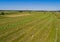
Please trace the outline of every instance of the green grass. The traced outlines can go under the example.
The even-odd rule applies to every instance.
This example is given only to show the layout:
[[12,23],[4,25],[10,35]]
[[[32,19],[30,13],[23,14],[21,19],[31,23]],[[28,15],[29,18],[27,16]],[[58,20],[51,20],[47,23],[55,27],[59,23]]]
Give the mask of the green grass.
[[[46,12],[45,14],[42,12],[32,12],[29,16],[25,16],[15,17],[7,17],[1,16],[0,19],[0,42],[60,42],[60,18],[59,20],[58,15],[50,13],[51,12]],[[28,14],[28,12],[26,13],[22,13],[24,14]],[[58,30],[55,29],[58,28]]]

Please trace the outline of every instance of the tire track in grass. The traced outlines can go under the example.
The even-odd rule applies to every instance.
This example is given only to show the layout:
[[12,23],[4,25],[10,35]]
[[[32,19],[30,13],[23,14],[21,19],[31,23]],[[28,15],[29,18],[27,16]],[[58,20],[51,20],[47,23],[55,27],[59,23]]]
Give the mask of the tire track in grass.
[[[6,34],[9,33],[8,31]],[[28,22],[27,26],[29,24]],[[35,21],[31,22],[32,23]],[[12,29],[14,29],[13,27]],[[19,26],[20,26],[20,25],[19,24]],[[9,30],[10,30],[10,29],[9,28]]]
[[[38,39],[38,41],[43,42],[45,42],[45,39],[49,36],[50,30],[51,28],[47,29],[46,28],[45,32],[42,32],[41,35],[40,39]],[[49,25],[49,24],[48,23],[48,25]],[[37,41],[36,40],[36,42],[37,42]]]
[[[22,38],[22,41],[19,42],[22,42],[24,38]],[[18,39],[19,39],[20,37],[17,39],[16,42],[17,42]],[[27,35],[29,37],[29,35],[31,35],[31,34]],[[31,31],[32,32],[32,31]],[[36,31],[35,32],[36,32]],[[26,36],[25,36],[26,37]]]
[[[35,21],[33,18],[34,21],[31,22],[30,20],[31,24],[32,23],[37,20],[36,19],[35,17]],[[8,30],[13,29],[15,28],[11,28]],[[5,31],[8,32],[6,34],[10,32]],[[29,23],[30,22],[28,22],[28,23]],[[19,24],[19,26],[20,26],[20,25]],[[12,31],[11,30],[11,32],[12,32]],[[3,35],[3,34],[2,33],[2,35]]]
[[[12,18],[4,19],[8,21],[6,22],[7,21],[4,22],[4,20],[0,21],[3,23],[1,23],[0,24],[1,25],[7,24],[13,22],[11,23],[15,22],[17,20],[18,21],[22,19],[24,19],[29,18],[27,17],[16,17],[18,18],[14,17],[16,18]],[[30,18],[34,18],[36,16],[32,15],[30,17],[29,15]],[[12,21],[10,20],[12,19]],[[41,15],[42,15],[42,14],[41,13]],[[2,21],[3,21],[3,22],[2,22]]]
[[58,37],[57,42],[60,42],[60,19],[57,19],[57,26],[58,30],[57,33],[58,31],[57,36]]
[[51,27],[51,22],[53,21],[48,22],[48,25],[45,27],[47,28],[44,33],[43,31],[41,34],[40,40],[38,41],[42,42],[46,42],[45,41],[48,37],[50,34],[52,28]]
[[48,36],[45,40],[45,42],[55,42],[55,30],[56,29],[52,28]]
[[[50,42],[50,40],[47,40],[50,38],[48,37],[52,35],[50,34],[55,32],[52,32],[53,29],[52,26],[51,27],[49,23],[49,30],[46,31],[48,31],[44,38],[41,40],[44,42],[48,42],[46,41]],[[51,39],[53,40],[53,36]],[[53,35],[54,35],[55,34],[53,34]]]
[[[37,39],[34,41],[34,35],[37,37],[37,33],[39,33],[40,35],[41,31],[45,31],[44,28],[42,28],[35,33],[34,35],[32,35],[32,37],[29,39],[29,42],[37,42],[37,41],[40,42],[40,41],[38,41]],[[39,32],[40,32],[40,33]]]
[[[10,30],[15,29],[10,27],[10,29],[8,26],[7,29],[5,28],[3,33],[5,33],[5,31],[8,32],[5,30],[9,30],[12,29]],[[6,25],[10,26],[13,25],[11,24],[13,23],[9,24]],[[18,24],[15,23],[15,25],[18,25]],[[33,18],[31,21],[34,20]],[[28,20],[28,22],[29,22],[29,21]],[[21,25],[19,25],[19,26],[20,26]],[[17,27],[16,26],[16,28],[17,28]]]
[[[8,32],[8,30],[3,34],[0,35],[1,38],[3,35],[5,36],[7,33],[11,33],[15,31],[14,30],[16,31],[18,29],[11,28],[12,31]],[[30,23],[35,23],[37,21],[35,19],[35,22],[33,21]],[[19,27],[20,27],[20,26],[19,25]]]
[[[32,25],[32,29],[31,27],[28,31],[25,32],[29,32],[31,28],[32,30],[33,26]],[[15,39],[15,37],[10,40],[7,41],[11,41]],[[17,39],[20,35],[16,37]],[[35,24],[34,27],[36,27]],[[39,24],[38,23],[38,25],[39,25]],[[25,35],[25,34],[24,33],[24,35]]]
[[58,38],[58,28],[57,24],[58,26],[57,21],[57,16],[56,18],[55,14],[51,15],[53,16],[53,28],[56,28],[54,29],[55,31],[55,39],[52,41],[51,42],[53,42],[53,41],[56,42],[57,42]]
[[[52,28],[53,24],[53,19],[54,19],[52,15],[51,16],[50,20],[51,22],[48,26],[48,30],[45,31],[47,31],[45,35],[42,37],[42,41],[40,42],[46,42],[47,41],[47,37],[49,40],[48,36],[49,38],[51,31],[53,27]],[[43,34],[44,34],[44,33],[43,32]]]
[[[45,42],[55,42],[55,35],[56,33],[55,26],[52,26],[55,24],[52,24],[51,29],[52,27],[50,34],[46,39]],[[52,21],[52,23],[53,23],[53,22]]]
[[[32,32],[33,31],[34,27],[36,28],[37,26],[39,26],[39,24],[42,24],[42,23],[39,23],[38,25],[31,27],[31,29],[29,29],[26,35],[30,32]],[[18,39],[21,37],[17,38],[17,40],[15,41],[13,40],[12,42],[17,42]],[[35,29],[33,33],[37,31]],[[44,23],[44,22],[43,22]]]
[[49,34],[45,40],[45,42],[56,42],[55,39],[56,41],[55,37],[56,31],[56,26],[55,28],[56,24],[56,19],[54,15],[53,14],[51,20],[52,18],[52,20],[50,33]]
[[[31,18],[35,19],[33,18],[39,19],[37,17],[32,16],[30,17],[29,18],[33,19]],[[21,20],[19,19],[18,20],[17,22]],[[22,20],[20,21],[24,21],[24,19]],[[4,25],[2,28],[5,27]],[[11,23],[10,21],[9,25]],[[7,27],[6,31],[8,29]],[[28,18],[28,20],[29,20],[29,19]],[[7,25],[8,25],[8,24],[7,23]]]
[[[0,29],[2,29],[3,28],[3,31],[2,30],[0,30],[1,33],[0,34],[5,33],[6,30],[9,30],[12,29],[10,25],[14,24],[14,25],[18,25],[18,23],[20,21],[20,19],[17,19],[16,21],[7,22],[8,24],[6,24],[6,26],[2,26],[0,25],[1,28]],[[34,16],[33,17],[31,16],[32,17],[25,18],[21,20],[22,21],[24,22],[24,20],[27,20],[28,23],[30,19],[30,23],[31,21],[34,20]],[[31,19],[33,19],[31,20]],[[37,17],[36,17],[37,18]],[[14,20],[14,19],[13,19]],[[17,23],[17,24],[16,23]],[[21,23],[20,23],[21,24]],[[10,26],[10,27],[9,27]],[[1,31],[2,31],[2,32]]]
[[55,32],[56,30],[55,35],[55,41],[53,42],[57,42],[58,38],[58,28],[57,24],[58,26],[57,21],[57,17],[54,15],[55,18],[53,22],[55,26]]
[[[46,31],[47,34],[50,28],[47,28],[46,25],[49,26],[49,25],[51,21],[49,23],[48,21],[45,26],[44,24],[44,27],[41,28],[45,28],[41,31],[43,32],[38,33],[40,32],[37,32],[38,34],[36,34],[34,40],[30,41],[33,42],[41,42],[43,41],[40,41],[44,39],[46,35],[44,35]],[[36,36],[38,35],[38,37]],[[42,34],[41,35],[41,33],[42,33]]]
[[[0,31],[4,30],[2,31],[5,32],[5,30],[11,29],[11,26],[9,25],[13,24],[17,25],[17,22],[22,21],[24,22],[24,19],[27,19],[28,21],[32,19],[32,21],[34,17],[35,18],[34,16],[29,16],[31,17],[24,17],[26,18],[23,17],[20,21],[20,17],[18,18],[13,19],[15,18],[12,19],[12,18],[8,21],[6,22],[8,23],[4,23],[3,25],[0,25],[1,29],[0,27]],[[10,20],[11,22],[9,22]],[[37,18],[37,17],[36,16],[36,18]],[[12,20],[13,21],[11,21],[11,20]],[[4,22],[5,22],[5,21],[4,20]],[[21,24],[21,23],[20,22],[20,24]],[[10,26],[10,27],[9,28],[9,26]],[[3,29],[2,30],[2,28],[3,28]]]

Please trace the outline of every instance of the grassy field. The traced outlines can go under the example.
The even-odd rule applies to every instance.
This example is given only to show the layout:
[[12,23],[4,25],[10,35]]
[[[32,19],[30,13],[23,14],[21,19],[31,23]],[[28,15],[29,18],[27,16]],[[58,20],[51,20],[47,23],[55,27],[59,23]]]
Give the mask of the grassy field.
[[[10,15],[6,16],[8,15],[0,16],[0,42],[60,42],[60,18],[59,20],[60,15],[59,17],[60,14],[56,12],[56,13],[49,12],[43,13],[45,12],[34,12],[30,13],[26,12],[25,13],[21,13],[17,14],[21,16],[18,16],[14,15],[16,16],[12,15],[9,16],[13,16],[14,17],[10,17],[8,16]],[[28,14],[30,15],[27,15]]]

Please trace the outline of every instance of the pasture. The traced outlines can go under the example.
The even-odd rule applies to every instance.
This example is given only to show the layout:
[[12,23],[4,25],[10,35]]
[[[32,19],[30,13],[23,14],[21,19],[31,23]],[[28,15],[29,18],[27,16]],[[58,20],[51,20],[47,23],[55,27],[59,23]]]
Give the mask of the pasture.
[[49,12],[44,12],[46,13],[42,12],[30,12],[32,13],[26,12],[22,12],[24,13],[16,13],[12,14],[8,15],[10,14],[6,15],[1,15],[0,18],[0,42],[60,42],[60,18],[59,20],[60,16],[59,17],[60,14],[59,12],[53,12],[55,13]]

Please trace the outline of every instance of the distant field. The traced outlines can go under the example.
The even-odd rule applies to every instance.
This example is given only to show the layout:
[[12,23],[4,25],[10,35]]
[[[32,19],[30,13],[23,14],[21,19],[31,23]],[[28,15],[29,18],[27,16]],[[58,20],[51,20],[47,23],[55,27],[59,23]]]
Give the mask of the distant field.
[[[26,12],[24,13],[20,13],[16,14],[18,13],[11,15],[13,14],[9,15],[1,15],[0,18],[0,42],[60,42],[60,13],[56,12],[57,13],[53,12],[55,13],[49,12],[44,12],[46,13],[42,12],[32,12],[30,13]],[[27,14],[28,14],[28,15],[27,16]],[[12,17],[11,18],[11,16],[12,16]]]

